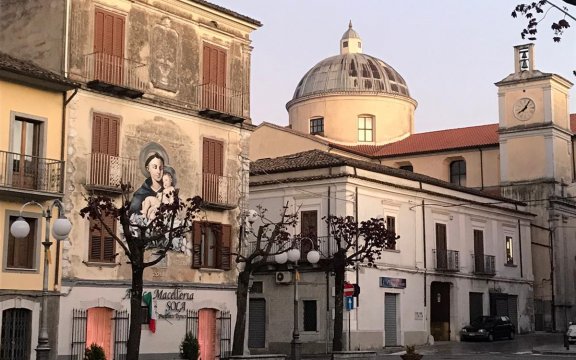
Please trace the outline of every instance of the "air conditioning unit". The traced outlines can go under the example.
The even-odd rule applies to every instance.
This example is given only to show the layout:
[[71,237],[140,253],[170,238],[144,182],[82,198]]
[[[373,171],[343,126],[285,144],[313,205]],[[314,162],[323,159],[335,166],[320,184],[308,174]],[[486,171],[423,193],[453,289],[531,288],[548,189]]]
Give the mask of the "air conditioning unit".
[[292,282],[292,273],[287,271],[282,271],[280,272],[276,272],[275,277],[277,285],[278,284],[288,284]]

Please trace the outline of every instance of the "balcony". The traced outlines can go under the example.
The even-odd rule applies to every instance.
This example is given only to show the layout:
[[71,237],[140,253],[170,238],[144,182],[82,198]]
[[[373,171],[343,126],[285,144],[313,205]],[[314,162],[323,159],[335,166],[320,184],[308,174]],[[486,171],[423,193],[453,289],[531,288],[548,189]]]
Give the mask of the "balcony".
[[196,91],[197,100],[196,99],[200,114],[211,118],[215,118],[230,123],[239,123],[244,121],[243,110],[243,102],[244,98],[242,92],[219,86],[211,83],[207,84],[198,85]]
[[458,272],[460,267],[459,260],[459,251],[449,250],[433,249],[435,264],[435,268],[437,271],[452,272]]
[[30,198],[37,200],[45,200],[58,198],[62,197],[63,192],[64,172],[64,162],[59,160],[30,156],[12,152],[0,151],[0,194],[7,197]]
[[[307,260],[307,253],[313,249],[319,251],[321,260],[330,258],[336,251],[337,246],[333,237],[329,236],[311,237],[312,242],[307,241],[303,241],[295,246],[300,250],[301,256],[299,261],[306,262]],[[256,243],[249,238],[247,244],[243,249],[242,253],[247,256],[253,253],[256,248]],[[270,253],[277,253],[281,248],[285,249],[287,244],[274,243],[271,248]],[[269,257],[267,260],[268,263],[274,263],[275,261],[273,257]],[[260,246],[263,248],[267,245],[264,243]],[[257,233],[257,228],[253,230]]]
[[495,265],[495,256],[490,255],[478,254],[472,254],[473,267],[473,271],[475,274],[482,275],[493,276],[496,274]]
[[121,193],[120,184],[125,183],[134,184],[137,171],[137,161],[134,159],[124,158],[101,153],[90,153],[90,161],[86,183],[86,189],[115,192]]
[[202,197],[205,205],[210,208],[229,210],[237,207],[239,199],[239,182],[236,178],[207,173],[202,173]]
[[145,64],[138,63],[133,61],[108,54],[98,52],[85,55],[85,76],[88,87],[96,90],[109,93],[120,96],[124,96],[135,99],[142,96],[146,89],[147,85],[144,79]]

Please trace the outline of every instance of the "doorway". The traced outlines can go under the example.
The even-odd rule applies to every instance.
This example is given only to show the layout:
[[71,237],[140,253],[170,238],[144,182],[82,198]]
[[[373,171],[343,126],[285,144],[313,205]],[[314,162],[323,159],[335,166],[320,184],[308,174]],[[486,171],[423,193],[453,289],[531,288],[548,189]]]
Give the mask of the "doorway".
[[107,359],[112,359],[113,354],[112,353],[111,343],[112,335],[112,320],[113,310],[105,307],[94,307],[87,310],[86,335],[86,347],[90,347],[92,344],[96,344],[102,347],[105,353]]
[[430,323],[431,334],[436,341],[450,341],[450,308],[451,304],[450,297],[450,289],[451,283],[437,282],[432,282],[430,291],[431,295],[431,325]]
[[249,306],[249,320],[248,327],[249,325],[248,346],[250,348],[264,348],[266,343],[266,303],[265,299],[250,299]]
[[0,348],[0,355],[1,359],[20,360],[30,360],[32,311],[20,308],[11,308],[3,311],[2,318],[2,330]]
[[385,346],[398,346],[398,308],[398,295],[391,293],[385,293],[384,310],[384,324]]
[[199,318],[199,324],[198,341],[200,348],[200,359],[205,360],[214,360],[216,357],[216,316],[217,311],[215,309],[205,308],[199,310],[198,316]]

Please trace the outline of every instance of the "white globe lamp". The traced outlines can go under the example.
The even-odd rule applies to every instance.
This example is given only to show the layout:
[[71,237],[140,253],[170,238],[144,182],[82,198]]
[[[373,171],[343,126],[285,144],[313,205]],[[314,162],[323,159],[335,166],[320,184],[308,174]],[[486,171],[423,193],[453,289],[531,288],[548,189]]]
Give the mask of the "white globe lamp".
[[274,255],[276,256],[275,257],[275,262],[279,264],[283,264],[287,262],[288,260],[288,254],[285,252]]
[[71,222],[70,222],[67,218],[64,217],[56,219],[52,227],[52,235],[58,240],[63,240],[67,238],[71,230],[72,226]]
[[319,252],[315,250],[312,250],[307,253],[307,261],[311,264],[315,264],[319,262],[320,258],[320,254]]
[[289,261],[294,262],[300,260],[300,252],[298,249],[294,248],[289,250],[288,250],[287,254],[288,258]]
[[19,217],[16,221],[14,221],[10,228],[10,233],[16,238],[23,238],[27,237],[30,231],[30,227],[28,223],[23,217]]

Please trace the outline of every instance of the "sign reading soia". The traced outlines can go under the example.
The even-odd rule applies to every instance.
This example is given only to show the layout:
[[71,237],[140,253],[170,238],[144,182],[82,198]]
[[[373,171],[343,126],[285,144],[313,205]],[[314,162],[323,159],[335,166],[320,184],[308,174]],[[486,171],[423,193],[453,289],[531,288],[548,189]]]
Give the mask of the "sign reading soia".
[[178,289],[168,290],[170,291],[159,289],[154,290],[154,294],[153,298],[155,302],[160,301],[165,301],[164,305],[164,309],[157,309],[159,318],[170,319],[186,319],[186,312],[187,302],[192,301],[194,297],[194,292]]

